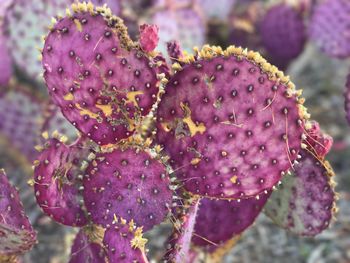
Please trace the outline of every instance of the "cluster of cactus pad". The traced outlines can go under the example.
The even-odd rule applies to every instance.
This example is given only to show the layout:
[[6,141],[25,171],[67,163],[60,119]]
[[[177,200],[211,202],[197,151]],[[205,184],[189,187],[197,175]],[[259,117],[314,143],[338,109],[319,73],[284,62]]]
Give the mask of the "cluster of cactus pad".
[[[215,262],[229,250],[263,210],[276,224],[296,234],[312,237],[328,227],[334,214],[336,196],[332,179],[334,173],[325,158],[332,144],[332,138],[322,132],[316,122],[312,121],[303,104],[304,99],[289,78],[255,52],[232,46],[224,50],[216,46],[194,48],[194,55],[185,55],[176,41],[167,44],[171,66],[160,52],[155,51],[159,40],[157,25],[140,25],[139,42],[131,40],[123,21],[105,6],[98,7],[86,2],[73,4],[64,17],[57,17],[50,29],[41,52],[44,77],[51,99],[55,106],[48,111],[49,117],[43,126],[43,145],[35,148],[40,152],[34,163],[34,189],[37,202],[44,212],[54,220],[64,225],[80,228],[72,247],[70,262],[148,262],[146,243],[143,233],[166,220],[173,221],[173,233],[169,238],[163,258],[165,262],[196,262],[205,255]],[[0,186],[0,254],[20,254],[34,244],[35,235],[25,218],[17,218],[8,226],[5,209],[21,210],[18,199],[6,182]],[[282,60],[297,56],[304,44],[304,37],[299,33],[288,37],[296,37],[298,44],[288,50],[290,54],[280,54]],[[297,32],[303,26],[297,23],[288,26]],[[283,9],[283,13],[298,18],[292,11]],[[266,31],[271,31],[271,21],[265,21]],[[179,17],[189,15],[182,8]],[[63,119],[59,110],[70,124]],[[73,130],[79,130],[78,137]]]

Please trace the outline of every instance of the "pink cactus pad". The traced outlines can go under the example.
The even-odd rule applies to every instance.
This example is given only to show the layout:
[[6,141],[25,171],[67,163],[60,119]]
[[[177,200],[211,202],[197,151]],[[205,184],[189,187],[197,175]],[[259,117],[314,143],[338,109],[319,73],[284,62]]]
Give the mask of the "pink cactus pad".
[[198,208],[200,201],[196,199],[190,206],[187,210],[185,214],[181,216],[179,225],[174,225],[174,229],[167,246],[167,251],[164,257],[165,262],[188,262],[187,259],[190,252],[191,245],[191,241],[198,212]]
[[36,242],[36,234],[31,225],[26,215],[22,204],[19,197],[18,191],[9,182],[4,170],[0,170],[0,254],[9,255],[22,253],[31,249]]
[[307,151],[301,151],[302,158],[299,164],[295,166],[291,173],[287,175],[283,178],[281,187],[271,195],[271,197],[265,208],[266,214],[276,223],[282,227],[295,234],[306,236],[314,236],[318,234],[328,227],[335,209],[335,201],[336,195],[334,191],[334,184],[332,180],[333,172],[328,162],[321,162]]
[[[185,189],[194,194],[211,197],[222,198],[245,198],[254,196],[272,188],[281,178],[284,172],[290,169],[301,147],[302,127],[304,115],[293,84],[283,74],[272,67],[256,53],[250,51],[246,56],[240,48],[230,47],[225,52],[218,48],[205,46],[194,62],[183,66],[170,80],[166,88],[157,112],[157,125],[158,131],[156,140],[171,158],[170,162],[179,180],[183,181]],[[272,77],[278,75],[278,79]]]
[[148,240],[142,237],[142,228],[136,228],[133,221],[128,222],[123,219],[114,218],[112,224],[106,231],[104,236],[103,243],[107,251],[108,258],[110,263],[134,262],[143,263],[148,263],[145,253],[145,245]]
[[210,200],[205,198],[201,200],[195,226],[193,239],[192,240],[193,244],[197,246],[203,247],[209,252],[213,252],[223,244],[234,237],[239,235],[250,226],[252,225],[264,206],[270,195],[270,193],[259,195],[259,199],[254,197],[249,199],[243,199],[239,201],[234,200],[230,201],[224,200]]
[[91,240],[87,234],[85,233],[84,229],[81,229],[77,235],[75,239],[72,247],[71,252],[69,263],[103,263],[107,262],[106,259],[106,254],[102,246],[96,241],[96,242]]
[[144,50],[146,52],[150,52],[154,50],[157,46],[158,45],[159,37],[158,35],[159,29],[157,25],[153,25],[143,24],[144,25],[140,25],[139,29],[140,33],[140,43],[142,50]]
[[35,164],[34,176],[35,182],[34,188],[37,202],[46,214],[50,216],[56,221],[65,225],[74,226],[82,226],[86,224],[87,220],[79,202],[79,195],[78,191],[79,183],[79,176],[85,172],[80,169],[83,160],[88,158],[89,150],[84,139],[80,139],[70,146],[66,145],[58,139],[54,138],[45,143],[44,148]]
[[316,121],[311,121],[310,123],[311,127],[307,132],[307,137],[306,142],[308,149],[318,156],[319,158],[323,158],[327,155],[331,148],[333,144],[333,138],[329,135],[322,132],[319,125]]
[[[43,54],[43,64],[45,71],[44,76],[52,99],[61,109],[65,117],[77,128],[87,136],[99,144],[103,145],[116,142],[131,135],[135,131],[135,127],[141,122],[142,116],[148,114],[157,96],[159,82],[157,78],[157,67],[150,57],[137,48],[127,35],[126,29],[121,20],[115,17],[107,19],[108,10],[104,9],[94,10],[91,4],[79,4],[71,6],[74,11],[72,15],[59,20],[46,38]],[[83,11],[88,9],[92,12]]]
[[152,159],[148,153],[130,148],[123,150],[117,149],[110,153],[105,153],[97,154],[95,160],[88,166],[84,180],[84,190],[83,194],[86,207],[93,221],[106,227],[110,225],[113,219],[114,214],[127,220],[133,219],[137,226],[142,226],[145,231],[162,222],[167,214],[172,200],[172,192],[169,188],[170,182],[165,166],[157,160]]

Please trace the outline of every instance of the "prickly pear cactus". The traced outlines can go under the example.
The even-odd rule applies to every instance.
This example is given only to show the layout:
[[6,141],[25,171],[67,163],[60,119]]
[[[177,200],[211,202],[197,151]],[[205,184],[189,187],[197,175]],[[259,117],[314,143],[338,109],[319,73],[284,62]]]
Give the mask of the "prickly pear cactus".
[[103,243],[107,251],[107,255],[110,262],[130,262],[149,263],[145,254],[145,246],[147,239],[143,238],[142,233],[142,227],[136,227],[133,221],[127,221],[122,218],[118,218],[115,216],[110,226],[106,231],[103,239]]
[[0,254],[4,255],[21,254],[31,249],[36,242],[36,234],[31,225],[26,215],[19,197],[18,191],[10,184],[4,170],[0,169],[0,174]]
[[302,101],[290,80],[254,52],[245,53],[242,49],[231,47],[224,51],[219,48],[207,46],[197,53],[197,57],[188,58],[187,63],[178,70],[169,81],[157,112],[157,125],[158,131],[156,140],[170,157],[170,163],[175,170],[178,178],[184,182],[184,188],[194,194],[219,198],[245,198],[255,196],[272,188],[291,167],[301,148],[302,125],[306,116],[303,112]]
[[280,188],[272,194],[265,208],[266,214],[277,224],[291,232],[299,235],[308,236],[315,236],[328,227],[335,211],[335,202],[336,196],[334,192],[334,183],[333,181],[334,173],[328,162],[321,159],[317,159],[313,153],[308,151],[303,151],[299,154],[303,157],[290,173],[283,178]]
[[39,158],[34,163],[35,167],[34,172],[34,189],[37,202],[45,213],[60,223],[71,226],[83,226],[87,223],[87,219],[80,202],[82,198],[79,194],[79,188],[81,185],[82,175],[84,174],[83,161],[88,159],[90,152],[88,145],[88,141],[84,138],[80,138],[73,144],[69,146],[64,144],[66,138],[56,135],[55,138],[49,139],[40,150],[41,152]]
[[170,179],[165,166],[157,160],[155,160],[146,152],[141,149],[131,147],[127,147],[123,149],[116,149],[109,153],[99,153],[86,170],[86,175],[83,182],[84,188],[83,194],[86,207],[93,221],[98,224],[108,227],[111,223],[114,215],[124,218],[129,221],[133,220],[137,226],[142,226],[145,231],[162,222],[167,214],[172,201],[172,190],[169,188],[170,184]]
[[[115,143],[133,134],[136,128],[150,111],[157,98],[157,94],[159,90],[159,85],[157,64],[153,62],[153,58],[146,54],[134,43],[129,38],[125,27],[120,19],[116,17],[111,17],[110,9],[100,8],[95,9],[91,4],[75,4],[73,8],[73,13],[59,20],[53,27],[46,39],[43,54],[44,77],[54,103],[60,107],[65,117],[78,129],[100,145]],[[62,61],[62,56],[68,58]]]
[[297,57],[303,50],[306,39],[305,25],[302,17],[295,8],[286,4],[280,4],[274,6],[268,10],[261,22],[260,27],[260,33],[263,44],[271,58],[272,63],[282,68],[285,68],[291,60]]
[[313,12],[310,23],[309,34],[315,43],[323,52],[332,57],[345,58],[350,56],[350,34],[347,34],[350,24],[350,18],[349,14],[350,10],[350,2],[346,0],[326,0],[324,1],[320,1],[314,9]]

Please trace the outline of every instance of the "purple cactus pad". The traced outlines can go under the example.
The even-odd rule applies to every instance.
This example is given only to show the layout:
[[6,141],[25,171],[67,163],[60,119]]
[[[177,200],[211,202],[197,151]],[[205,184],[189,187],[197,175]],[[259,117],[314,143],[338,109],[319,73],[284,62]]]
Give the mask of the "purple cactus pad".
[[310,121],[311,129],[307,130],[307,134],[306,143],[308,150],[314,153],[318,158],[323,159],[329,152],[330,151],[333,144],[333,138],[329,135],[322,132],[319,125],[320,124],[315,121]]
[[148,263],[145,253],[145,246],[147,239],[142,238],[142,228],[136,228],[133,221],[127,222],[123,219],[119,219],[115,218],[112,223],[112,224],[106,231],[104,236],[103,243],[107,251],[108,258],[110,263],[133,262],[144,263]]
[[297,57],[303,50],[306,39],[305,27],[302,16],[292,7],[285,4],[280,4],[270,8],[261,22],[260,27],[260,31],[262,42],[269,54],[273,63],[282,68],[285,68],[291,60]]
[[323,52],[332,57],[345,58],[350,56],[350,30],[349,32],[350,24],[350,1],[346,0],[326,0],[320,2],[313,11],[313,14],[311,18],[309,30],[309,34],[316,44]]
[[106,259],[106,254],[103,248],[98,242],[92,241],[91,240],[87,234],[85,233],[84,229],[81,229],[77,235],[75,239],[71,250],[71,254],[70,258],[69,263],[103,263],[107,262]]
[[[4,33],[0,32],[0,73],[1,71],[0,78],[0,86],[4,86],[7,85],[11,77],[13,72],[12,65],[12,59],[9,54],[6,45],[6,37],[2,34]],[[0,22],[0,26],[2,26],[1,24]]]
[[137,226],[142,226],[144,231],[150,230],[153,226],[162,222],[167,214],[172,200],[172,192],[169,188],[170,184],[170,180],[164,165],[160,162],[154,159],[147,153],[141,150],[132,148],[128,148],[123,150],[117,149],[110,153],[101,153],[96,155],[96,159],[92,161],[86,171],[86,175],[84,178],[84,190],[83,194],[86,207],[93,221],[106,227],[110,225],[113,219],[114,214],[127,220],[133,219]]
[[227,201],[228,200],[212,200],[204,198],[201,201],[198,212],[192,241],[194,245],[204,247],[206,251],[213,252],[226,242],[235,237],[240,235],[246,229],[253,224],[256,218],[260,213],[271,193],[263,194],[259,195],[259,199],[255,198],[255,197],[247,199]]
[[37,202],[44,212],[61,224],[72,226],[83,226],[87,223],[87,219],[79,201],[78,185],[79,175],[85,173],[80,168],[83,160],[88,157],[89,151],[85,144],[84,139],[79,139],[73,145],[68,146],[58,139],[54,138],[44,144],[44,149],[40,154],[38,160],[33,164],[36,166],[34,172],[34,178],[35,182],[34,187]]
[[[294,85],[284,76],[256,53],[252,52],[245,54],[241,48],[229,47],[225,52],[218,48],[206,46],[200,51],[196,61],[185,65],[171,78],[166,88],[157,112],[157,125],[158,131],[156,140],[170,157],[170,162],[179,180],[183,181],[185,189],[193,194],[217,198],[245,198],[254,196],[272,188],[281,178],[284,172],[290,169],[301,147],[302,126],[305,115],[299,102],[298,93],[294,89]],[[278,79],[274,78],[278,74]]]
[[46,39],[43,54],[44,77],[53,101],[60,107],[65,117],[77,128],[100,145],[115,143],[121,139],[128,137],[135,131],[135,126],[141,122],[143,116],[148,114],[157,97],[159,82],[157,78],[158,70],[156,64],[129,39],[124,24],[119,18],[108,16],[109,10],[101,8],[96,11],[91,4],[72,4],[73,14],[58,21]]
[[8,255],[15,254],[20,254],[31,249],[36,242],[36,234],[31,225],[26,215],[17,190],[9,182],[4,170],[0,169],[0,254]]
[[283,178],[281,187],[271,195],[270,199],[265,207],[265,212],[275,223],[293,233],[304,236],[314,236],[318,234],[328,227],[336,208],[335,207],[335,201],[336,195],[334,191],[334,184],[332,178],[334,174],[328,162],[319,162],[313,155],[306,151],[301,151],[302,158],[299,164],[294,166],[294,170]]

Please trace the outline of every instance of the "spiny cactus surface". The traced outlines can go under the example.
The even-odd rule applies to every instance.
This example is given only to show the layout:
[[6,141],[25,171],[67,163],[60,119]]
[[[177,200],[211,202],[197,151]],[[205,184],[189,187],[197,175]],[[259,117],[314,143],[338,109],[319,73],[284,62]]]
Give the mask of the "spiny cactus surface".
[[0,254],[8,255],[15,254],[20,254],[31,249],[36,242],[36,234],[31,225],[26,215],[17,190],[9,182],[4,170],[0,169],[0,174]]
[[293,170],[283,178],[281,188],[273,192],[266,206],[265,211],[268,216],[277,224],[291,232],[299,235],[308,236],[315,236],[329,226],[332,219],[335,208],[335,200],[336,196],[334,192],[334,183],[332,178],[334,174],[328,162],[316,159],[309,151],[301,151],[302,158],[299,164],[295,165]]
[[129,221],[133,220],[137,226],[142,226],[144,231],[150,230],[153,226],[162,222],[167,214],[172,201],[172,192],[169,188],[170,180],[164,165],[158,161],[153,159],[148,153],[131,148],[125,149],[117,149],[110,153],[105,153],[97,154],[95,160],[92,161],[86,171],[86,175],[84,178],[84,190],[83,194],[86,207],[95,223],[108,227],[111,223],[114,215],[124,218]]
[[129,262],[148,263],[145,253],[145,246],[147,239],[143,238],[142,233],[142,228],[136,228],[133,221],[128,222],[121,218],[115,218],[110,227],[106,231],[104,236],[103,243],[107,251],[108,258],[110,263],[125,262]]
[[65,145],[60,139],[52,138],[47,141],[38,159],[35,163],[34,178],[35,183],[34,185],[35,195],[38,203],[44,212],[60,223],[71,226],[83,226],[87,223],[87,219],[79,201],[80,199],[78,194],[79,188],[79,176],[85,171],[81,171],[82,160],[88,157],[89,153],[89,149],[85,145],[84,139],[79,139],[73,144],[69,146]]
[[[278,182],[285,171],[291,167],[293,161],[297,159],[297,154],[301,147],[302,124],[304,117],[301,106],[298,101],[298,96],[292,84],[271,78],[276,72],[263,70],[272,66],[267,65],[259,67],[254,59],[262,64],[266,63],[253,53],[244,56],[241,49],[229,48],[225,53],[217,48],[217,56],[214,48],[205,47],[196,61],[186,64],[171,78],[166,88],[157,112],[157,143],[163,146],[165,151],[170,157],[170,163],[175,170],[179,180],[183,181],[185,189],[195,194],[212,197],[223,198],[238,198],[254,196],[268,190]],[[280,79],[287,79],[283,75]]]

